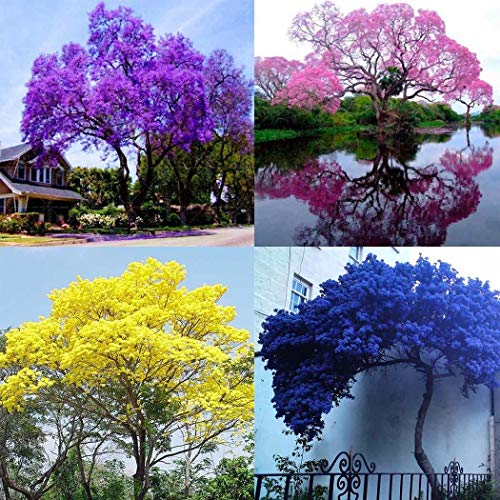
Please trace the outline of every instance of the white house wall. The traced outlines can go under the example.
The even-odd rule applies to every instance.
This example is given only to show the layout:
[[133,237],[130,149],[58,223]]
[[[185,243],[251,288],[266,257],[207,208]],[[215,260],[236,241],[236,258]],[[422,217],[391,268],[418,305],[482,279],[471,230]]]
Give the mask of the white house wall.
[[[332,460],[338,452],[351,449],[364,454],[368,460],[376,463],[378,472],[420,472],[412,453],[414,425],[423,390],[423,382],[411,368],[391,368],[383,371],[362,375],[354,387],[355,400],[345,400],[327,416],[322,441],[315,445],[308,458]],[[437,382],[434,396],[424,431],[424,446],[438,473],[455,456],[468,472],[486,472],[489,458],[490,392],[484,387],[467,399],[461,395],[459,380],[446,379]],[[263,318],[288,304],[292,276],[296,272],[313,284],[313,296],[318,294],[320,282],[340,275],[349,257],[349,248],[322,249],[308,248],[264,248],[255,248],[255,310],[256,334],[260,332]],[[264,370],[262,360],[257,357],[255,370],[256,396],[255,436],[256,442],[256,472],[269,472],[275,470],[273,454],[290,456],[294,446],[294,439],[281,433],[285,428],[281,421],[276,420],[271,401],[273,395],[270,372]],[[390,248],[364,249],[365,256],[371,251],[390,263],[410,258],[405,252],[398,254]]]

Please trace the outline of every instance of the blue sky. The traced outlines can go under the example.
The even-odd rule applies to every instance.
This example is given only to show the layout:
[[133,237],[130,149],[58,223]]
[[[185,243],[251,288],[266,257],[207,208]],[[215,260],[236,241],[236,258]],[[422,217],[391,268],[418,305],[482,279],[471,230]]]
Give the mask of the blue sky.
[[36,321],[42,315],[47,316],[50,312],[51,303],[46,295],[54,289],[65,287],[79,275],[89,279],[99,276],[115,276],[121,274],[130,262],[146,260],[150,256],[162,261],[176,260],[186,266],[187,276],[184,285],[189,289],[205,284],[221,283],[229,287],[221,303],[235,306],[238,314],[232,325],[252,331],[253,297],[253,248],[146,248],[142,249],[114,248],[95,248],[56,247],[43,249],[29,248],[2,248],[2,278],[0,282],[0,329],[17,326],[26,321]]
[[[0,0],[0,140],[4,148],[21,142],[19,127],[23,107],[22,100],[25,93],[25,84],[30,77],[33,60],[41,53],[58,52],[63,45],[71,41],[85,44],[88,36],[88,12],[94,8],[99,0]],[[154,26],[157,34],[172,32],[181,32],[192,39],[197,49],[206,54],[217,48],[224,48],[234,56],[238,64],[246,67],[248,77],[252,76],[253,62],[253,0],[106,0],[107,8],[123,5],[130,7],[147,22]],[[78,147],[73,147],[66,156],[74,166],[104,166],[99,154],[85,153]],[[109,158],[108,163],[113,164],[115,158]]]

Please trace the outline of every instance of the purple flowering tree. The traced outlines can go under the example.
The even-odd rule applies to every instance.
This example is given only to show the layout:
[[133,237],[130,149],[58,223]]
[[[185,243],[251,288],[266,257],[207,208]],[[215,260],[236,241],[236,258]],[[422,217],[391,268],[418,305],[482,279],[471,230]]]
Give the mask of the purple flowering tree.
[[[106,155],[115,155],[119,162],[120,196],[131,220],[135,217],[155,177],[155,170],[175,147],[188,151],[195,140],[203,142],[211,140],[213,127],[204,80],[204,57],[193,48],[191,41],[179,34],[157,37],[151,26],[133,14],[132,9],[122,7],[108,11],[102,2],[89,14],[89,39],[86,47],[73,43],[64,46],[60,54],[42,55],[35,60],[24,100],[25,107],[21,127],[24,139],[44,151],[39,161],[46,161],[78,142],[86,149],[96,148]],[[139,187],[133,198],[130,194],[131,167],[128,160],[136,157],[135,170]]]
[[[210,125],[211,141],[195,140],[188,153],[181,147],[174,148],[166,157],[165,164],[172,173],[175,180],[180,206],[181,219],[184,224],[186,211],[193,197],[193,178],[207,168],[210,187],[214,200],[214,204],[219,218],[223,195],[228,187],[229,180],[233,185],[235,171],[243,170],[244,163],[253,152],[253,124],[251,118],[253,83],[245,77],[243,68],[235,66],[233,57],[225,50],[217,49],[204,61],[203,72],[207,103],[211,119]],[[246,174],[253,183],[253,172]]]
[[276,413],[295,434],[310,441],[320,436],[324,426],[324,416],[344,398],[353,398],[351,390],[358,374],[385,367],[411,366],[423,377],[424,387],[414,433],[414,456],[433,488],[435,499],[439,492],[434,469],[423,447],[424,427],[436,380],[451,377],[459,377],[463,380],[462,392],[465,397],[479,385],[496,386],[495,373],[500,370],[500,294],[478,279],[462,279],[448,263],[433,264],[421,257],[416,264],[402,263],[391,266],[371,255],[360,265],[347,264],[344,276],[322,283],[320,296],[301,305],[297,314],[281,310],[266,319],[260,338],[266,368],[273,372],[274,404]]

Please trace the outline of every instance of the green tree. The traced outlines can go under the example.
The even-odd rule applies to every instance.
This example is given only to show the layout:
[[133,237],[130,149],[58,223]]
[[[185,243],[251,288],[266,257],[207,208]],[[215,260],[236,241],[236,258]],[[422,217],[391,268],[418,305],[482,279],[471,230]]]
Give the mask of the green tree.
[[101,209],[111,204],[116,205],[121,204],[119,192],[119,176],[118,169],[114,168],[94,168],[76,167],[69,172],[68,179],[68,186],[79,193],[85,200],[85,204],[91,209]]

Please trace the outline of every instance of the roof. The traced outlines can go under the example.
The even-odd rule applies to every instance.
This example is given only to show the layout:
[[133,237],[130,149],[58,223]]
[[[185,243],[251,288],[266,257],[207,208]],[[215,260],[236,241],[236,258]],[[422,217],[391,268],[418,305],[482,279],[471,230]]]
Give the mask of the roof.
[[0,179],[14,194],[21,195],[35,196],[36,197],[49,199],[70,200],[78,201],[83,200],[83,197],[75,191],[62,187],[34,185],[31,184],[13,181],[6,176],[0,173]]
[[[0,148],[0,164],[18,159],[27,153],[32,151],[33,149],[31,145],[22,143],[18,145],[6,148]],[[63,154],[59,154],[58,156],[61,161],[66,167],[66,168],[71,169],[71,165]],[[36,156],[29,162],[34,163]]]
[[0,149],[0,162],[11,161],[19,158],[23,155],[31,150],[33,148],[28,144],[20,144],[15,146]]
[[43,195],[48,197],[59,198],[64,198],[71,199],[76,201],[83,200],[82,196],[76,192],[69,189],[46,186],[32,185],[10,181],[10,185],[15,189],[12,190],[19,191],[19,194],[36,195]]

